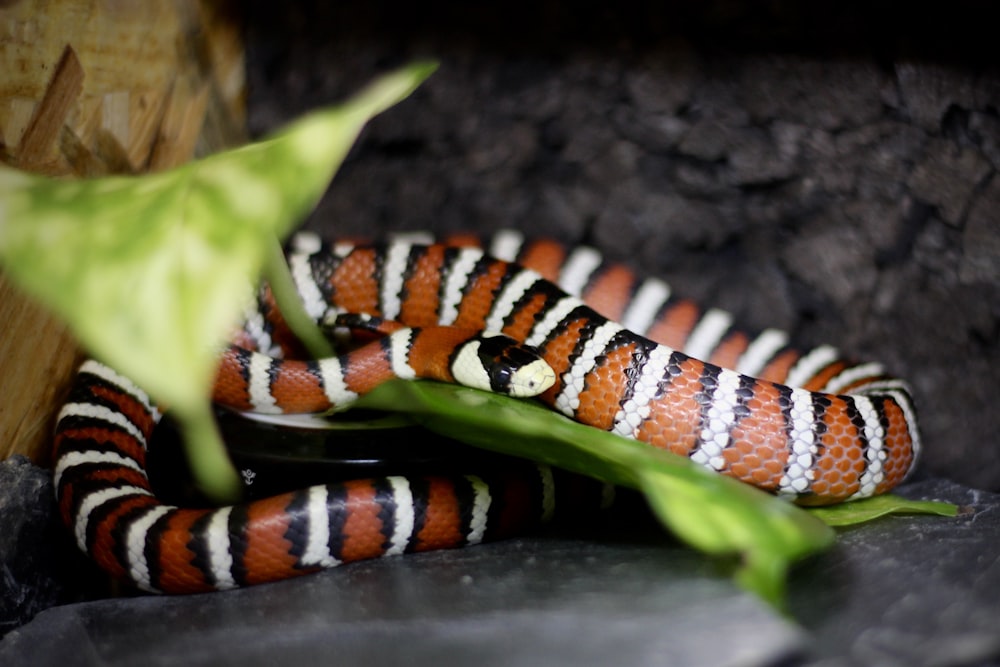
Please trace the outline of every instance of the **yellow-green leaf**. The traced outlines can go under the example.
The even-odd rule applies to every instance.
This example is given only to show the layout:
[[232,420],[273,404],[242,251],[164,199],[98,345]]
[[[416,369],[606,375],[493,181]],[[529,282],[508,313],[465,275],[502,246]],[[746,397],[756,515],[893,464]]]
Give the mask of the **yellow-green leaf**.
[[[275,242],[291,231],[318,200],[367,120],[406,97],[435,67],[421,62],[385,76],[342,105],[314,112],[265,140],[198,160],[167,172],[133,177],[116,176],[87,180],[58,180],[0,167],[0,260],[9,277],[64,319],[90,353],[131,378],[157,400],[170,406],[180,417],[204,415],[220,347],[236,321]],[[225,484],[232,488],[233,473]]]
[[947,502],[913,500],[890,494],[883,495],[832,506],[809,508],[809,512],[830,526],[847,526],[866,522],[891,514],[931,514],[941,516],[956,516],[959,510],[958,506]]

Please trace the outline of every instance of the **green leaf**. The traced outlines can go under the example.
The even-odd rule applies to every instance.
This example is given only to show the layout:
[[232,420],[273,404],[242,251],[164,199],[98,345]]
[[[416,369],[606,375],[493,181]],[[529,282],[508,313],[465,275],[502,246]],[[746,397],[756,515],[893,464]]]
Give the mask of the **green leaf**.
[[956,516],[959,510],[958,506],[947,502],[913,500],[890,494],[883,495],[832,506],[809,508],[811,514],[831,526],[845,526],[863,523],[891,514],[928,514],[951,517]]
[[[171,171],[136,177],[110,177],[88,180],[57,180],[0,167],[0,259],[11,279],[63,318],[90,353],[128,376],[181,418],[191,420],[200,442],[188,442],[189,449],[221,446],[208,430],[193,423],[205,413],[220,347],[238,318],[275,242],[293,229],[317,201],[368,119],[406,97],[435,69],[433,64],[419,63],[387,75],[344,104],[309,114],[268,139],[183,165]],[[240,487],[231,467],[221,481],[202,480],[223,496]]]
[[790,564],[831,545],[834,531],[796,506],[739,482],[711,472],[685,458],[572,421],[536,403],[441,383],[392,381],[359,400],[358,407],[402,411],[427,428],[472,445],[553,465],[615,484],[641,490],[664,525],[685,542],[711,555],[736,558],[736,581],[779,606],[783,597],[785,575]]

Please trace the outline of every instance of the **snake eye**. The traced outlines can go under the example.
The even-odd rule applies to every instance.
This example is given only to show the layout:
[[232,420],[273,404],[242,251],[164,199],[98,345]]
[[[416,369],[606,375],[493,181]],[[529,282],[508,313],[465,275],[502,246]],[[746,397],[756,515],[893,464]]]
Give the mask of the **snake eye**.
[[484,335],[480,337],[480,344],[478,350],[478,355],[480,362],[487,373],[490,381],[490,387],[494,392],[505,393],[517,368],[510,358],[512,349],[516,350],[516,342],[508,337],[501,335],[490,336]]
[[514,370],[507,364],[502,361],[498,361],[494,358],[492,365],[489,369],[489,374],[491,389],[498,393],[506,394],[514,374]]

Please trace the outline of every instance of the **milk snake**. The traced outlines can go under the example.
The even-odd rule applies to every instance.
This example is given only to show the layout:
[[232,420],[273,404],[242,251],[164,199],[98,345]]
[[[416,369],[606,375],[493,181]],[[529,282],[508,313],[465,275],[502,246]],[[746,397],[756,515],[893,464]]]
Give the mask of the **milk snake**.
[[[666,283],[656,279],[640,281],[625,267],[607,262],[591,248],[566,249],[553,241],[526,241],[516,232],[502,232],[480,249],[469,237],[455,237],[437,245],[406,235],[382,245],[327,244],[309,233],[297,236],[287,257],[306,310],[319,322],[356,312],[398,323],[387,336],[342,357],[307,363],[278,359],[282,329],[264,290],[259,309],[250,313],[221,364],[215,399],[239,411],[323,411],[347,403],[386,377],[428,375],[451,381],[457,347],[484,331],[501,332],[536,349],[555,373],[554,384],[539,397],[552,408],[579,421],[685,455],[707,467],[805,504],[829,503],[881,494],[898,484],[913,465],[920,448],[913,408],[905,383],[887,376],[879,363],[850,363],[827,345],[803,352],[789,346],[786,335],[773,329],[753,334],[734,328],[730,315],[674,296]],[[552,514],[559,473],[541,466],[520,472],[415,478],[393,477],[319,486],[234,506],[215,509],[182,509],[163,504],[153,495],[145,472],[146,445],[161,414],[142,390],[109,368],[90,360],[83,365],[56,427],[54,476],[59,507],[80,548],[113,575],[149,592],[182,593],[224,589],[290,577],[359,559],[468,544],[503,536]],[[432,370],[418,364],[437,354]]]

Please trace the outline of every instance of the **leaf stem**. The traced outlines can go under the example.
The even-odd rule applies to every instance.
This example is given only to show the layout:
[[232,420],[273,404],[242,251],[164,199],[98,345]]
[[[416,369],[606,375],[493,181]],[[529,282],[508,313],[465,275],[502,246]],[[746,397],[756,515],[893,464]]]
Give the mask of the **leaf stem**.
[[191,403],[182,409],[173,409],[184,437],[184,444],[189,464],[197,487],[212,501],[221,504],[231,504],[238,501],[241,497],[243,487],[239,476],[229,458],[216,425],[210,401]]
[[316,324],[305,310],[291,275],[280,244],[276,236],[268,245],[264,266],[264,277],[270,286],[272,293],[285,320],[289,327],[315,359],[333,356],[334,352],[332,347]]

